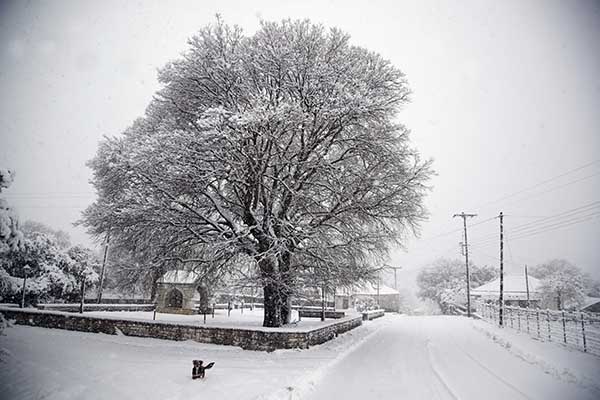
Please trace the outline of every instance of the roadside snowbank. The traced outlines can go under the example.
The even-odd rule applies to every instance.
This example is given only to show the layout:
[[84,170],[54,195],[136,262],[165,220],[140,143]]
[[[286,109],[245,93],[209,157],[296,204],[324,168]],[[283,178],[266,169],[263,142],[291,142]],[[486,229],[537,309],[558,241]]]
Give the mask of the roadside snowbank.
[[600,357],[569,348],[553,342],[543,342],[529,336],[510,329],[503,329],[480,320],[472,322],[474,329],[483,334],[499,345],[503,347],[512,354],[526,362],[542,368],[544,372],[564,381],[574,383],[600,391]]

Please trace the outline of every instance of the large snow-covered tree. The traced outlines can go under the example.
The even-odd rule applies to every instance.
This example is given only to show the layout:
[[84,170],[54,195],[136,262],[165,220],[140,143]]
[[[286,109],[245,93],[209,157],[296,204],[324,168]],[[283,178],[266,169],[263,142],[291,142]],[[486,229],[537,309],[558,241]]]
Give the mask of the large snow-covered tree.
[[289,299],[297,286],[313,277],[326,277],[341,285],[372,277],[375,263],[382,260],[390,244],[415,232],[426,213],[422,203],[431,169],[409,145],[407,129],[396,121],[398,110],[409,101],[409,88],[402,72],[376,53],[350,44],[348,34],[304,21],[263,22],[257,33],[247,36],[219,20],[190,39],[188,52],[159,71],[159,80],[162,85],[144,115],[118,138],[105,138],[91,164],[99,197],[84,213],[83,221],[98,238],[110,231],[112,240],[147,254],[150,259],[191,263],[199,270],[227,269],[242,254],[255,263],[256,276],[263,288],[265,305],[264,325],[274,327],[284,323],[289,312]]
[[[461,260],[441,258],[435,261],[429,266],[420,271],[417,277],[417,283],[419,288],[418,295],[423,300],[428,299],[436,302],[443,312],[447,312],[448,306],[452,304],[466,304],[466,291],[465,264]],[[471,287],[476,287],[484,284],[492,280],[497,277],[498,273],[495,268],[488,266],[480,266],[469,263]]]
[[586,291],[586,278],[580,268],[563,259],[555,259],[539,265],[531,269],[531,275],[541,280],[541,287],[540,287],[545,305],[560,310],[567,308],[576,308],[583,303]]

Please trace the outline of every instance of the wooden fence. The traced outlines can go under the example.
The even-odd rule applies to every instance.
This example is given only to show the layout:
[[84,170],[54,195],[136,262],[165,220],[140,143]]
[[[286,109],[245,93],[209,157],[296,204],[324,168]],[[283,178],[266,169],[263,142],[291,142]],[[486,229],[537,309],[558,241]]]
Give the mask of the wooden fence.
[[[509,328],[526,333],[537,340],[560,343],[565,346],[600,356],[600,316],[589,313],[534,309],[505,306],[504,311],[503,324],[505,328]],[[485,303],[478,305],[478,313],[481,318],[492,323],[499,324],[499,305]]]

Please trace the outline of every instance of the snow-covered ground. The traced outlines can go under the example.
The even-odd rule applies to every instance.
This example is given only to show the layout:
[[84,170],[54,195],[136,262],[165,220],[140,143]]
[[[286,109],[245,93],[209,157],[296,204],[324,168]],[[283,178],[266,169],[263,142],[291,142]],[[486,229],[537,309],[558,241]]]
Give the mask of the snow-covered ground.
[[[214,319],[211,314],[207,314],[205,324],[203,315],[187,315],[160,313],[156,313],[156,321],[164,322],[188,324],[211,327],[229,327],[259,329],[274,330],[274,328],[263,328],[263,309],[258,309],[250,310],[245,308],[242,314],[241,309],[233,309],[229,315],[227,310],[216,310]],[[107,311],[90,311],[83,314],[87,316],[94,316],[108,318],[118,318],[136,320],[153,320],[153,312]],[[335,322],[335,320],[327,319],[324,323],[318,318],[304,318],[298,322],[298,315],[297,311],[292,311],[292,318],[293,323],[285,326],[284,328],[275,330],[301,330],[312,329]]]
[[[557,344],[536,342],[528,337],[494,327],[484,322],[458,317],[412,317],[388,315],[341,335],[335,340],[307,350],[283,350],[270,353],[241,350],[235,347],[83,333],[18,326],[8,328],[0,339],[0,398],[13,399],[190,399],[195,398],[218,399],[373,399],[377,398],[432,399],[600,399],[600,358],[564,348]],[[190,376],[193,358],[217,362],[204,381],[193,381]]]
[[[350,349],[386,322],[382,318],[341,335],[337,339],[307,350],[280,350],[273,352],[245,351],[236,347],[196,343],[191,341],[181,342],[77,332],[22,326],[13,326],[5,330],[5,336],[0,336],[0,399],[135,399],[215,399],[256,399],[283,391],[287,399],[297,381],[333,361],[342,353]],[[207,372],[206,380],[191,380],[192,359],[216,362],[215,367]]]

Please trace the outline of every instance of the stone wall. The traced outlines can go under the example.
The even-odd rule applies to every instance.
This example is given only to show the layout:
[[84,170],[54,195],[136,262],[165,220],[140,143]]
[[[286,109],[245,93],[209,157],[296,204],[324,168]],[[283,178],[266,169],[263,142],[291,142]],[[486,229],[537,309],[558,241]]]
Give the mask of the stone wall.
[[381,309],[377,310],[366,311],[362,313],[362,317],[363,321],[371,320],[376,318],[383,317],[385,313],[385,310]]
[[362,325],[362,318],[358,316],[356,317],[349,317],[339,322],[317,329],[307,332],[308,339],[307,349],[309,345],[314,345],[323,343],[332,339],[340,334],[348,331]]
[[[321,310],[311,309],[300,309],[298,310],[300,318],[321,318],[322,312]],[[342,311],[325,310],[325,318],[335,319],[339,319],[345,317],[345,313]]]
[[[101,304],[150,304],[154,302],[151,299],[133,298],[114,298],[103,296]],[[90,297],[85,299],[86,304],[93,304],[97,303],[97,298]]]
[[[84,311],[153,311],[156,305],[152,304],[99,304],[93,303],[91,304],[84,304]],[[80,304],[38,304],[36,307],[41,310],[72,312],[79,312]]]
[[310,330],[288,330],[277,328],[247,329],[208,327],[191,325],[166,323],[161,321],[141,321],[94,317],[84,315],[26,309],[26,310],[2,307],[0,311],[8,320],[14,320],[15,324],[95,333],[115,334],[119,332],[129,336],[147,337],[170,340],[192,340],[203,343],[238,346],[244,349],[271,351],[278,349],[301,348],[307,348],[312,345],[323,343],[342,333],[361,325],[362,321],[361,316],[348,317],[322,327]]

